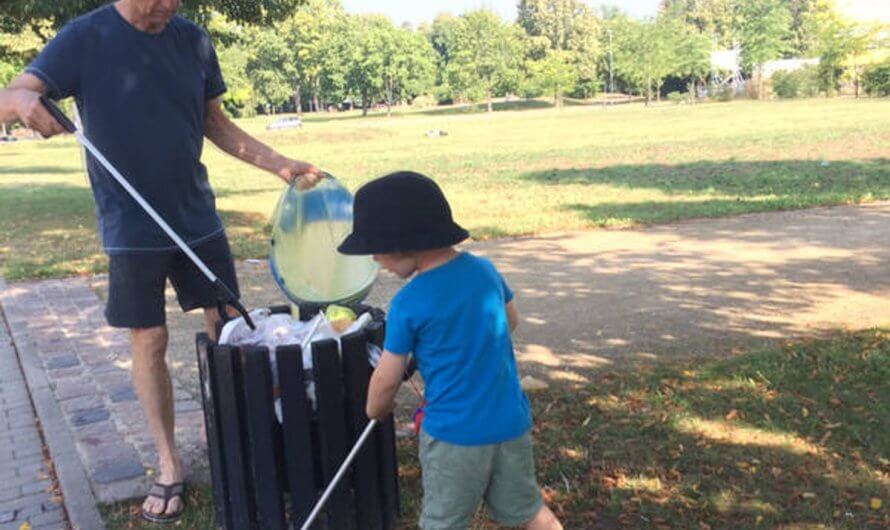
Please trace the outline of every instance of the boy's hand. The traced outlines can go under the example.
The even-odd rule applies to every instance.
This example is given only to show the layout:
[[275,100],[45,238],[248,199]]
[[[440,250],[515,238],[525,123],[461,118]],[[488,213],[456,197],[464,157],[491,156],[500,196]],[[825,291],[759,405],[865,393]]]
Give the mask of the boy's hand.
[[407,361],[407,355],[396,355],[388,351],[384,351],[377,366],[372,375],[369,385],[366,413],[370,419],[383,420],[391,413],[395,405],[395,396],[401,384]]

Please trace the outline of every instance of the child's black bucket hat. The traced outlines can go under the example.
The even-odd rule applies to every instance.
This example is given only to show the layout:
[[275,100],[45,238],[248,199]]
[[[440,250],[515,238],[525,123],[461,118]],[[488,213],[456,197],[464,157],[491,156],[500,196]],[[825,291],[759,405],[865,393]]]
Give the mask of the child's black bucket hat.
[[451,210],[443,192],[432,179],[415,172],[401,171],[384,176],[367,183],[356,192],[353,210],[353,231],[338,247],[339,252],[349,255],[361,255],[428,250],[452,246],[470,237],[468,232],[453,221]]

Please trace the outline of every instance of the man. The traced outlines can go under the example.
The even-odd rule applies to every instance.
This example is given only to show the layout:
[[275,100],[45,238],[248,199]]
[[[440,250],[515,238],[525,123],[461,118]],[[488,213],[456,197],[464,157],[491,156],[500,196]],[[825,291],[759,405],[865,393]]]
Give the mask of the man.
[[[223,281],[237,294],[237,283],[231,254],[200,157],[205,136],[225,152],[303,188],[313,186],[322,176],[312,164],[286,158],[242,131],[223,114],[219,99],[226,89],[209,35],[176,14],[181,0],[118,0],[68,23],[19,77],[0,93],[0,122],[18,121],[48,137],[64,132],[38,101],[41,93],[57,99],[74,95],[81,115],[85,134]],[[88,156],[88,167],[104,249],[109,256],[109,293],[105,316],[111,326],[130,328],[133,358],[132,379],[157,447],[159,459],[157,481],[143,504],[143,517],[156,522],[169,522],[179,517],[183,508],[182,484],[183,470],[174,439],[174,415],[171,382],[165,359],[168,335],[165,323],[164,290],[167,277],[171,280],[183,311],[203,307],[207,331],[213,336],[218,317],[211,285],[92,156]]]

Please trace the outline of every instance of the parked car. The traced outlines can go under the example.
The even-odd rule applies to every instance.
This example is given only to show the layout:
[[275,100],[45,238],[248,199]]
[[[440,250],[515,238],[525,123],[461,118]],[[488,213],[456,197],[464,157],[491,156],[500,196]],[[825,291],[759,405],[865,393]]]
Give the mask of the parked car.
[[276,130],[281,129],[298,128],[302,127],[302,119],[298,116],[292,116],[290,117],[286,117],[280,118],[274,121],[267,125],[266,130]]

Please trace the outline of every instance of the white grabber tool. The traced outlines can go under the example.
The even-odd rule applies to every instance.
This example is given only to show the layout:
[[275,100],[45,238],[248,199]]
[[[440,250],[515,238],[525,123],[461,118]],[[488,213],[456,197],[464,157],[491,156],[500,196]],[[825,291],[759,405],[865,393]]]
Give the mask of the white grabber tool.
[[41,95],[40,100],[42,104],[58,123],[68,132],[74,134],[77,140],[112,176],[157,224],[206,277],[213,286],[217,294],[219,314],[224,321],[226,317],[225,307],[230,306],[237,310],[251,329],[256,329],[246,309],[240,302],[231,289],[220,280],[142,196],[120,173],[74,124],[50,98]]

